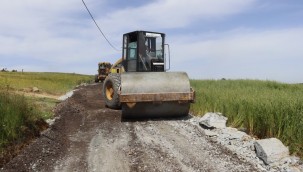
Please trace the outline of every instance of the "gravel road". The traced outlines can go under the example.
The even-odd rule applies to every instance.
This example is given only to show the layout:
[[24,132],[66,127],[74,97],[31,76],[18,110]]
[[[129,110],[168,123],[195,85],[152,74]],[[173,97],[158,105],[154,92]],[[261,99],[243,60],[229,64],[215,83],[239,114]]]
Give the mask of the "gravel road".
[[241,159],[234,153],[208,138],[199,126],[191,122],[191,116],[175,119],[148,119],[136,121],[128,121],[121,119],[121,112],[117,110],[113,110],[106,108],[102,99],[101,90],[101,84],[94,84],[80,87],[74,92],[73,96],[59,104],[55,111],[56,120],[50,128],[42,133],[40,137],[32,143],[21,153],[3,167],[0,171],[93,171],[173,171],[189,171],[261,171],[254,165]]

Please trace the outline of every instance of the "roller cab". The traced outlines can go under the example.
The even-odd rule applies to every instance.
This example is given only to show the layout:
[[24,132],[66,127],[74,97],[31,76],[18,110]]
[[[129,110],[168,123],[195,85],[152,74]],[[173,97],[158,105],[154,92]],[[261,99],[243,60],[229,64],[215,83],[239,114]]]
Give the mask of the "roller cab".
[[122,58],[115,63],[111,70],[111,74],[105,79],[103,87],[103,94],[105,103],[108,107],[117,109],[122,108],[122,115],[127,118],[150,117],[172,117],[188,115],[190,106],[190,103],[194,102],[195,96],[194,91],[191,89],[188,76],[185,72],[166,72],[170,67],[169,46],[165,44],[165,34],[156,32],[142,31],[135,31],[123,35],[123,49]]

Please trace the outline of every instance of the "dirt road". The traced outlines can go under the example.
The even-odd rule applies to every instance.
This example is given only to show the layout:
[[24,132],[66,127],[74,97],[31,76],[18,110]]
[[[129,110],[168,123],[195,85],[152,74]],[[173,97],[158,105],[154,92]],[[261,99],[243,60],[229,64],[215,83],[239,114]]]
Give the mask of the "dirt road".
[[192,123],[189,116],[185,118],[177,119],[159,119],[135,121],[128,121],[122,120],[120,111],[105,108],[101,93],[101,84],[94,84],[79,88],[72,97],[58,105],[55,111],[57,120],[48,130],[42,133],[41,137],[31,144],[19,155],[3,167],[2,171],[106,171],[203,171],[259,171],[254,166],[242,160],[231,152],[210,140],[204,135],[199,126]]

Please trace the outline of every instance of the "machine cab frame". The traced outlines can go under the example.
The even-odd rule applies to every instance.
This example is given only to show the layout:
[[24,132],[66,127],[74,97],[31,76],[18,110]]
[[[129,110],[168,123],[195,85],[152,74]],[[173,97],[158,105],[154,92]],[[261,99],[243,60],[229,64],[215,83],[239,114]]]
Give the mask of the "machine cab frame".
[[163,33],[144,31],[135,31],[133,32],[127,33],[123,35],[123,44],[122,63],[126,72],[165,72],[165,57],[164,52],[165,34]]

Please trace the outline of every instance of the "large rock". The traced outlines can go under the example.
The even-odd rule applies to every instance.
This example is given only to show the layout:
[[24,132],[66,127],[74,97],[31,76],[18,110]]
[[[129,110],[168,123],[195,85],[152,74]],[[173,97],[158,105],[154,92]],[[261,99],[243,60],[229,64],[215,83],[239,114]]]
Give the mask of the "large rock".
[[210,129],[215,128],[225,128],[226,126],[227,117],[222,116],[221,114],[215,113],[207,113],[201,118],[199,123],[202,127]]
[[265,164],[269,164],[274,163],[279,161],[283,158],[289,156],[289,152],[288,147],[284,146],[282,142],[279,140],[275,138],[271,138],[267,139],[264,139],[255,141],[254,146],[255,144],[256,153],[259,158],[263,160]]
[[37,87],[33,87],[32,90],[32,92],[39,92],[40,91]]

